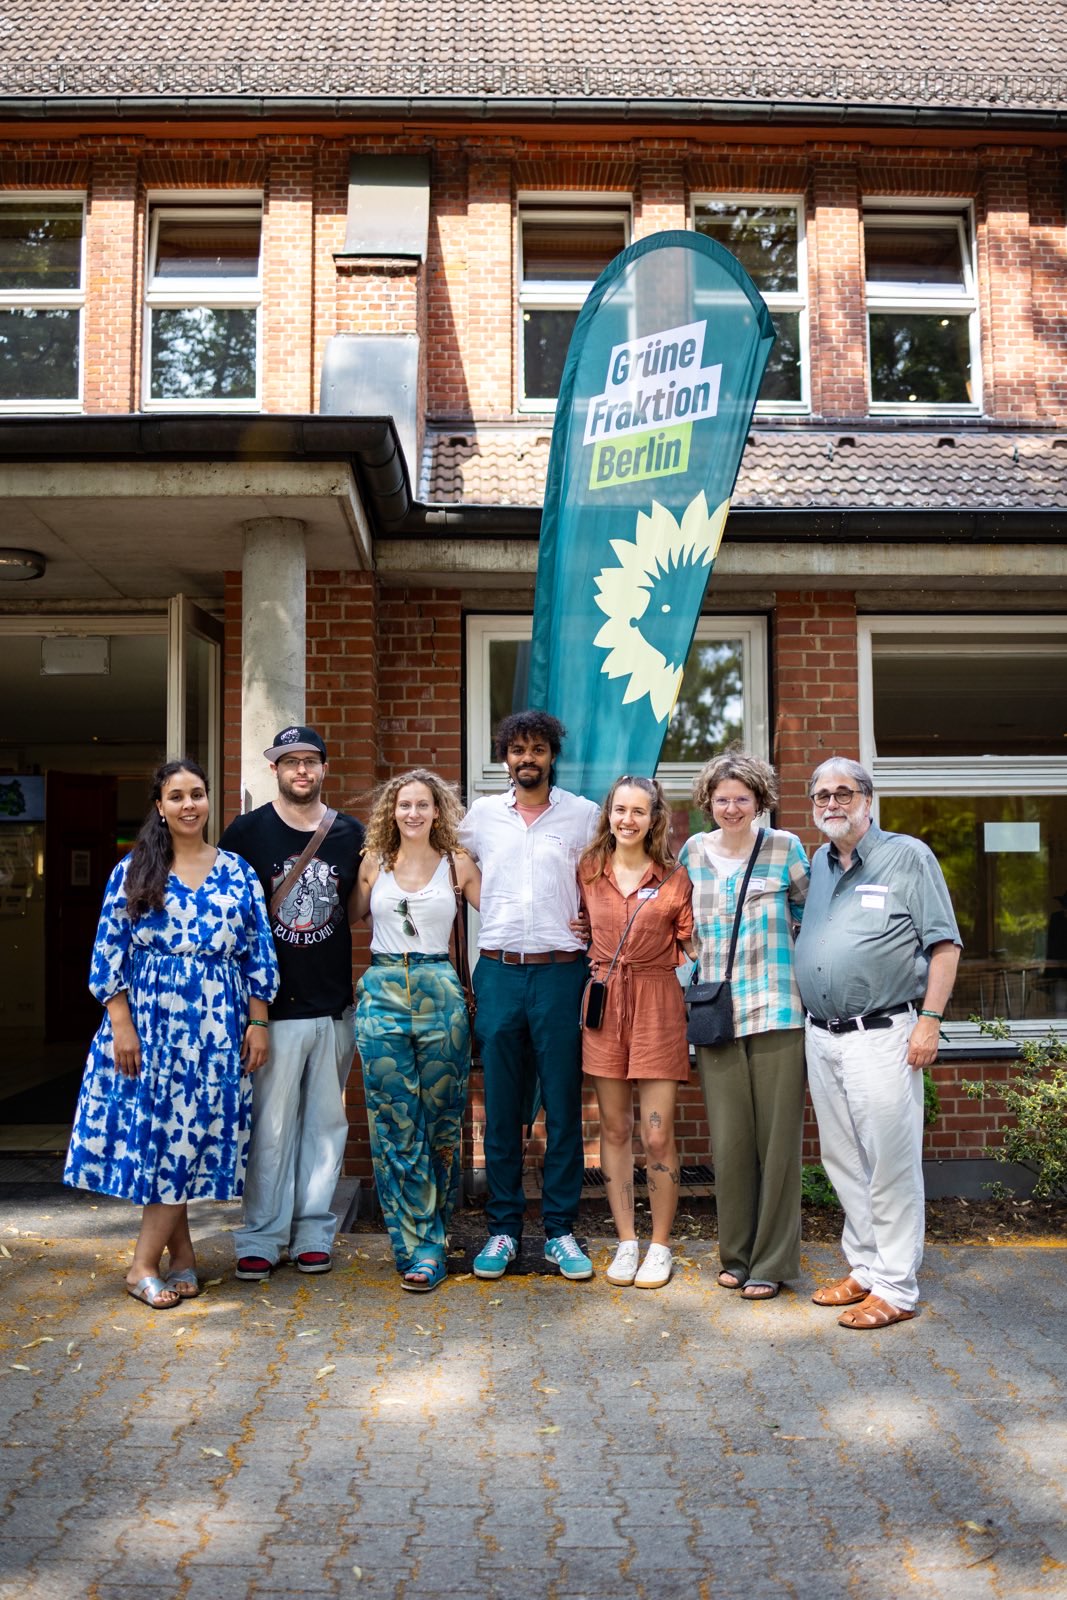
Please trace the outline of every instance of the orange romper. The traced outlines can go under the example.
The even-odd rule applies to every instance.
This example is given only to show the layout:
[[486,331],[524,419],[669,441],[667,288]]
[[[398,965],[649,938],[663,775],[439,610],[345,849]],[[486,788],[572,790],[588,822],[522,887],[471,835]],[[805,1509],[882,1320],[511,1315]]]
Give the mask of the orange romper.
[[668,870],[651,863],[641,883],[631,896],[624,897],[616,882],[612,864],[592,883],[580,878],[581,893],[589,913],[592,936],[590,955],[593,976],[604,979],[629,917],[641,906],[608,983],[607,1003],[601,1029],[582,1031],[582,1066],[587,1074],[618,1079],[687,1080],[690,1067],[684,996],[674,968],[687,958],[679,943],[693,934],[692,883],[683,866],[659,889]]

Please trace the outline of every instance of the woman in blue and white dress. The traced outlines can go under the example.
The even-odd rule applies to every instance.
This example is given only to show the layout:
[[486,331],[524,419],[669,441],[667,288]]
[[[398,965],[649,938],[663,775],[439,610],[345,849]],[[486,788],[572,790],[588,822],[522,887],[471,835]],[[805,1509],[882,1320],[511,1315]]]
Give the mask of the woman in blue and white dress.
[[449,866],[453,864],[459,893],[477,909],[481,876],[472,858],[458,848],[459,802],[450,787],[434,774],[419,768],[392,779],[379,790],[368,827],[356,894],[356,916],[370,917],[372,962],[357,986],[356,1037],[363,1068],[376,1187],[404,1290],[430,1293],[445,1279],[447,1230],[459,1189],[462,1121],[472,1052],[465,995],[448,955],[457,903]]
[[[254,872],[240,857],[207,844],[204,833],[209,811],[206,777],[196,762],[185,759],[159,767],[153,780],[152,805],[132,851],[113,870],[107,886],[92,958],[89,987],[106,1012],[93,1040],[81,1088],[64,1177],[69,1185],[131,1200],[145,1208],[126,1284],[129,1294],[156,1309],[169,1309],[200,1292],[186,1206],[191,1198],[230,1199],[242,1193],[251,1106],[249,1074],[267,1061],[267,1006],[277,990],[278,971],[263,893]],[[168,1254],[169,1276],[161,1278],[163,1253]]]

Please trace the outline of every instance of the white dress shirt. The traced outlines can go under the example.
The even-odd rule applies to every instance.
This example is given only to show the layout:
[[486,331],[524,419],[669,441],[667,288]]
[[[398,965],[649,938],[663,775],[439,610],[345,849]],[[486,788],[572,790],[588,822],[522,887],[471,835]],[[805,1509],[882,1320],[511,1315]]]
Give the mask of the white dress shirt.
[[528,825],[516,809],[516,792],[476,799],[460,827],[460,842],[478,863],[482,876],[479,947],[529,954],[585,948],[569,927],[578,910],[576,866],[595,832],[601,808],[593,802],[553,786],[549,796],[549,807]]

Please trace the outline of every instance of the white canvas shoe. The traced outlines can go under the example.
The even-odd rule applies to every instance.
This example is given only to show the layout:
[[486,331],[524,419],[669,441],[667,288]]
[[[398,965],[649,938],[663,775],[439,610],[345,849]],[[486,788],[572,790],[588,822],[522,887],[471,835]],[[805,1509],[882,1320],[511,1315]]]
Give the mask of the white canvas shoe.
[[627,1240],[619,1243],[614,1259],[606,1273],[607,1281],[616,1286],[629,1286],[633,1284],[637,1273],[639,1256],[639,1245],[637,1240]]
[[672,1252],[668,1246],[653,1243],[649,1247],[645,1257],[634,1279],[634,1285],[639,1288],[655,1289],[665,1286],[671,1277],[672,1269]]

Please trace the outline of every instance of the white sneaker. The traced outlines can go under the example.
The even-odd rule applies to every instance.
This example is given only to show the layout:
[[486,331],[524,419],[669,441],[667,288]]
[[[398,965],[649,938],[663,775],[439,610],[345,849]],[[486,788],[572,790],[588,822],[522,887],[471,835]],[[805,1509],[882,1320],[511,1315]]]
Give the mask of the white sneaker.
[[635,1286],[640,1288],[655,1289],[665,1286],[671,1277],[672,1267],[672,1252],[668,1246],[653,1243],[649,1247],[644,1260],[633,1281]]
[[637,1239],[619,1242],[614,1259],[606,1273],[607,1281],[616,1286],[629,1286],[633,1284],[637,1273],[639,1254],[639,1245]]

